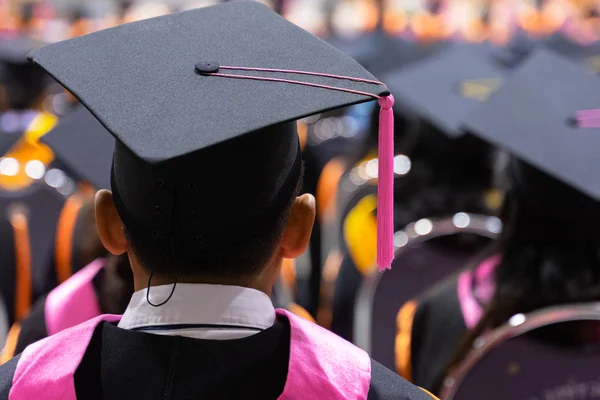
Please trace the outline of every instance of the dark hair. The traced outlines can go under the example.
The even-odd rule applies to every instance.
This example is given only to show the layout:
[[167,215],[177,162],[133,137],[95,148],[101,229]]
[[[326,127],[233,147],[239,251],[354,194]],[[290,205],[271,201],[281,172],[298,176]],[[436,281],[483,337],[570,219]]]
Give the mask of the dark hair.
[[515,314],[528,312],[548,306],[600,300],[600,231],[597,226],[600,221],[600,204],[585,195],[525,163],[512,159],[507,169],[507,177],[510,184],[501,215],[504,224],[503,233],[486,255],[501,254],[501,261],[495,271],[496,291],[484,314],[476,327],[466,334],[455,356],[450,364],[449,370],[459,365],[472,348],[474,340],[484,332],[504,324]]
[[14,65],[6,64],[2,67],[5,75],[0,83],[4,85],[9,108],[20,110],[26,109],[34,107],[44,93],[47,82],[47,77],[42,69],[38,66],[33,64],[23,65]]
[[292,204],[300,192],[303,182],[303,170],[295,189],[288,200],[285,208],[276,218],[261,221],[261,234],[253,235],[242,241],[233,241],[229,244],[216,249],[204,252],[192,259],[187,259],[171,246],[158,257],[154,244],[135,235],[133,231],[124,228],[132,250],[146,271],[167,275],[195,276],[215,278],[248,277],[260,271],[271,258],[278,243],[281,239],[288,221]]
[[411,159],[411,169],[408,174],[396,179],[395,202],[398,206],[396,208],[396,223],[399,228],[422,218],[447,216],[459,212],[465,212],[489,215],[496,212],[485,202],[485,193],[493,187],[491,153],[489,146],[473,136],[466,136],[459,138],[451,138],[427,124],[422,124],[417,137],[405,154]]

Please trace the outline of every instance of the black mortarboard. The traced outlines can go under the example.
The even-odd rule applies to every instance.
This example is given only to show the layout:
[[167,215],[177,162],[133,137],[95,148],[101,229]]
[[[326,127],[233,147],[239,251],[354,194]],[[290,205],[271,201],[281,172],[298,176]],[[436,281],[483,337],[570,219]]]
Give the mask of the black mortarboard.
[[517,31],[506,45],[493,54],[495,60],[504,67],[510,69],[518,67],[534,50],[541,42],[542,40],[522,31]]
[[534,51],[540,47],[544,47],[556,52],[574,61],[584,63],[596,72],[600,72],[600,42],[584,44],[578,43],[561,32],[558,32],[542,39],[538,39],[522,34],[515,36],[507,46],[494,54],[496,61],[508,68],[515,68],[530,56]]
[[425,43],[410,41],[400,37],[396,37],[385,35],[378,44],[376,57],[363,65],[375,76],[380,77],[390,71],[405,67],[411,64],[425,59],[435,54],[445,48],[448,44],[447,42],[439,41],[432,43]]
[[[212,249],[253,235],[266,224],[259,223],[280,214],[286,200],[293,192],[300,170],[300,157],[295,120],[317,113],[371,100],[388,94],[388,89],[351,58],[281,17],[267,7],[254,2],[233,2],[128,24],[47,46],[32,53],[29,58],[40,65],[77,97],[117,139],[113,164],[112,187],[116,205],[127,226],[163,249],[170,245],[192,258]],[[390,99],[383,97],[380,101],[390,115]],[[383,177],[388,177],[388,170],[384,168]]]
[[567,59],[555,52],[540,48],[516,71],[488,101],[480,105],[464,122],[464,127],[470,132],[502,148],[544,172],[597,200],[600,199],[600,182],[598,175],[600,160],[598,153],[600,146],[600,130],[596,128],[580,128],[573,121],[578,111],[598,108],[600,104],[600,80],[582,65]]
[[451,136],[459,136],[463,133],[460,128],[460,122],[495,90],[502,82],[506,72],[484,53],[474,47],[465,45],[455,45],[421,62],[416,63],[398,71],[393,71],[381,78],[395,95],[398,109],[405,109],[428,121],[443,132]]
[[354,37],[346,37],[336,34],[330,34],[323,40],[354,59],[362,65],[366,67],[378,56],[378,50],[382,40],[384,40],[385,34],[379,30]]
[[74,178],[91,183],[97,189],[110,189],[110,174],[112,163],[112,157],[114,149],[114,140],[106,130],[88,110],[80,105],[76,110],[61,118],[56,126],[40,139],[52,148],[58,160]]
[[26,57],[29,52],[41,46],[41,42],[25,36],[18,36],[14,37],[0,37],[0,64],[2,64],[2,74],[0,75],[1,83],[5,88],[8,98],[9,108],[20,109],[30,108],[32,104],[44,90],[46,83],[46,75],[42,69],[35,65],[28,63]]

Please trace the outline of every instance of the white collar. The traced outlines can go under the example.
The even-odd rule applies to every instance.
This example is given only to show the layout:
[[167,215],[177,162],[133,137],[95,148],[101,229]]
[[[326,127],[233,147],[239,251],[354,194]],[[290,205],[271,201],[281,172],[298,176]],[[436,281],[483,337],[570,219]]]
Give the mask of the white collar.
[[[166,328],[153,333],[198,337],[197,333],[185,334],[191,330],[204,330],[214,328],[222,331],[233,330],[246,330],[247,334],[242,336],[250,335],[273,326],[276,319],[275,310],[270,298],[264,293],[254,289],[234,286],[199,284],[177,284],[173,295],[167,303],[159,307],[154,307],[148,303],[146,297],[148,288],[134,293],[126,310],[119,324],[120,328],[131,330],[152,331],[153,328],[161,327]],[[167,299],[173,288],[173,285],[150,287],[150,301],[154,304],[159,304]],[[178,326],[192,325],[197,326],[184,330],[177,330],[169,331],[168,326]]]

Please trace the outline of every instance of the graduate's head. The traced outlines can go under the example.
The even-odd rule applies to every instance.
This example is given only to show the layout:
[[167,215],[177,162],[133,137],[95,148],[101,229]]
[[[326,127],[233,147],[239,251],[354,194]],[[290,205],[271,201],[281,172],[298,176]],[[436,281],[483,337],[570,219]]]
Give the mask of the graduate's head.
[[[314,217],[314,201],[311,196],[296,197],[303,170],[295,121],[311,115],[376,99],[389,111],[393,102],[386,87],[351,58],[256,2],[230,2],[213,6],[127,24],[42,48],[30,54],[30,59],[41,66],[75,95],[116,139],[112,172],[112,194],[101,192],[97,198],[98,226],[105,245],[114,253],[128,251],[143,272],[173,276],[225,277],[261,274],[261,267],[278,264],[282,258],[299,256],[307,245]],[[386,230],[387,250],[391,250],[392,233]],[[388,178],[393,178],[392,168],[383,170]],[[394,156],[386,158],[390,166]]]
[[3,88],[4,97],[8,108],[13,109],[36,109],[41,107],[48,82],[48,77],[44,70],[38,66],[27,62],[26,55],[32,50],[40,46],[41,43],[31,38],[24,36],[15,36],[17,37],[5,38],[0,37],[0,84]]
[[302,164],[295,123],[273,125],[250,134],[153,166],[146,163],[122,145],[116,144],[113,167],[112,195],[105,191],[97,194],[97,217],[100,234],[109,250],[115,253],[128,251],[134,263],[148,273],[154,272],[158,276],[178,276],[202,280],[223,280],[253,277],[262,273],[265,267],[271,264],[278,265],[283,258],[294,258],[303,253],[308,243],[315,213],[314,199],[309,195],[298,197],[301,184]]

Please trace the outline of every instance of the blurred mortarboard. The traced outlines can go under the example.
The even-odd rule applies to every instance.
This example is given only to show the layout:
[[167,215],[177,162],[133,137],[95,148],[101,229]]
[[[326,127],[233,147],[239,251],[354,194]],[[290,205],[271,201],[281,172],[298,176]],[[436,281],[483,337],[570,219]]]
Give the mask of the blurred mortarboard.
[[544,43],[545,46],[576,62],[585,64],[589,68],[596,73],[600,73],[600,42],[596,42],[584,44],[578,43],[571,39],[560,33],[556,33],[548,38]]
[[495,90],[501,85],[506,72],[499,66],[484,52],[473,46],[467,45],[454,45],[421,62],[416,63],[398,71],[393,71],[383,76],[383,80],[394,94],[398,109],[409,111],[426,120],[444,133],[450,136],[459,136],[463,134],[459,123]]
[[463,123],[465,129],[483,139],[506,150],[515,156],[544,172],[597,200],[600,199],[600,182],[598,175],[600,160],[598,153],[600,146],[600,129],[585,129],[575,126],[571,121],[576,115],[577,111],[597,108],[600,104],[600,79],[583,66],[547,49],[537,49],[492,96],[488,101],[480,105]]
[[14,36],[0,36],[0,62],[15,65],[28,65],[27,56],[30,52],[42,46],[43,43],[30,37],[23,35],[16,35]]
[[255,2],[232,2],[124,25],[44,47],[32,53],[30,59],[44,68],[80,100],[117,140],[113,164],[112,187],[116,204],[125,223],[144,237],[166,247],[173,242],[192,257],[214,248],[254,235],[264,224],[257,222],[279,215],[286,199],[292,194],[301,169],[295,120],[314,114],[371,100],[388,94],[388,89],[351,58],[281,17],[267,7]]
[[40,139],[52,148],[58,160],[73,177],[92,184],[96,189],[110,189],[110,174],[112,163],[112,157],[114,149],[114,140],[106,130],[90,112],[80,105],[76,110],[61,118],[56,126]]
[[385,34],[379,30],[375,30],[375,31],[357,36],[347,37],[337,34],[331,34],[323,39],[332,46],[351,57],[364,67],[368,67],[373,60],[377,57],[379,47],[384,39]]
[[510,69],[518,67],[537,47],[542,40],[522,31],[517,31],[507,44],[492,55],[496,61],[504,67]]
[[405,38],[386,35],[378,44],[377,49],[377,53],[374,58],[363,64],[375,77],[380,77],[390,71],[406,67],[416,62],[424,60],[442,50],[448,46],[449,42],[439,41],[428,43],[423,43],[406,40]]
[[540,47],[546,48],[556,52],[567,58],[577,62],[583,63],[596,72],[600,74],[600,42],[589,43],[585,44],[579,43],[568,37],[563,32],[557,32],[545,38],[537,38],[531,37],[522,33],[516,36],[510,41],[508,45],[493,55],[498,62],[508,68],[513,68],[517,67],[531,55],[536,50]]
[[42,45],[42,43],[29,37],[23,35],[12,37],[0,37],[0,61],[2,72],[0,75],[0,83],[4,86],[8,96],[9,106],[16,109],[22,109],[30,107],[30,103],[40,95],[45,87],[47,82],[45,72],[40,68],[27,62],[27,54]]

